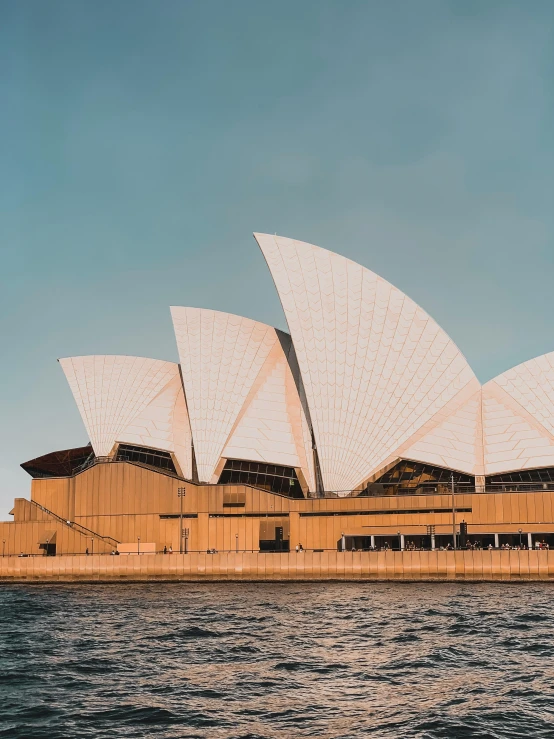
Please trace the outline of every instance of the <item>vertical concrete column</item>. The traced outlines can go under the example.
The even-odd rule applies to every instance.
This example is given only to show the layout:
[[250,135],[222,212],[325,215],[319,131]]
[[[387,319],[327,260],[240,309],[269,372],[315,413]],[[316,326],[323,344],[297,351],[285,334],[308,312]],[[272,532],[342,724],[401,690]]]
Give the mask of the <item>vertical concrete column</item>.
[[345,535],[343,534],[342,533],[341,540],[341,551],[344,552],[346,547]]
[[375,548],[375,537],[376,536],[372,535],[370,537],[370,544],[372,548]]
[[72,522],[75,520],[75,484],[76,482],[75,477],[72,477],[69,482],[68,491],[68,520]]
[[[198,550],[205,552],[210,547],[209,536],[209,513],[199,512],[197,520],[198,542]],[[174,551],[179,551],[178,546]],[[177,525],[179,525],[179,521],[177,521]],[[216,546],[214,543],[212,546]]]
[[435,538],[435,533],[431,534],[431,550],[433,550],[434,551],[436,547]]
[[405,547],[405,538],[404,534],[401,534],[400,539],[400,546],[402,551],[404,551]]
[[527,537],[528,542],[527,540],[528,549],[533,549],[533,543],[532,534],[528,532]]
[[494,545],[497,550],[499,547],[499,536],[498,534],[494,534]]
[[289,533],[290,551],[294,551],[295,547],[301,542],[299,527],[299,513],[295,511],[290,511],[289,516]]

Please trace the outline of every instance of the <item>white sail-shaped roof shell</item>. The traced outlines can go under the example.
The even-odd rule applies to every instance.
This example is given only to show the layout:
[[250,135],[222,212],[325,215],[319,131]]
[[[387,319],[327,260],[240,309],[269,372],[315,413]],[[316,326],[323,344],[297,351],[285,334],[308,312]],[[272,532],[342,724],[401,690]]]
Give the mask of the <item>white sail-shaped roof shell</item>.
[[121,442],[173,452],[182,474],[187,478],[192,477],[192,457],[190,425],[178,367],[175,363],[148,358],[112,355],[96,355],[65,358],[59,360],[71,389],[96,456],[109,456],[117,442]]
[[476,382],[470,382],[465,391],[459,394],[429,422],[424,425],[419,432],[396,452],[395,456],[462,472],[471,475],[484,475],[481,391]]
[[184,307],[172,307],[172,314],[189,413],[199,480],[206,482],[217,482],[225,458],[252,460],[294,467],[301,472],[307,487],[311,490],[315,488],[310,431],[297,388],[283,345],[287,342],[274,328],[247,318],[217,311]]
[[[292,337],[257,321],[218,311],[175,307],[172,314],[181,365],[154,359],[113,355],[73,357],[60,360],[97,456],[110,456],[119,443],[169,451],[183,477],[193,478],[193,447],[200,482],[217,482],[227,458],[295,468],[305,492],[323,488],[343,495],[379,478],[401,458],[447,468],[478,477],[554,466],[554,352],[522,363],[481,386],[458,348],[428,314],[399,290],[369,270],[341,256],[312,245],[276,236],[256,234],[278,290]],[[313,440],[316,445],[319,471],[314,457]]]
[[348,492],[364,483],[422,432],[431,429],[445,419],[439,414],[459,395],[463,397],[479,390],[479,384],[467,362],[453,342],[428,314],[399,290],[374,273],[344,257],[313,245],[278,236],[255,234],[275,281],[292,337],[305,389],[325,489]]
[[483,386],[483,435],[485,468],[487,474],[499,474],[503,472],[546,467],[554,467],[554,352],[527,361],[501,374]]

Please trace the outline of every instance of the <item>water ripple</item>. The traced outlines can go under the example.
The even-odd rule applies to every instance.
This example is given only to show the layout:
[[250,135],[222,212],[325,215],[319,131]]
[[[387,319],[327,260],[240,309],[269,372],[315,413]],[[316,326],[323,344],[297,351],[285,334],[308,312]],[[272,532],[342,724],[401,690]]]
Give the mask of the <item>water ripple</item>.
[[367,583],[292,583],[128,584],[96,585],[4,585],[0,590],[0,736],[12,739],[151,739],[265,739],[313,737],[320,739],[404,739],[517,739],[521,737],[554,737],[554,640],[552,626],[552,586],[540,582],[513,587],[502,584],[432,583],[407,584]]

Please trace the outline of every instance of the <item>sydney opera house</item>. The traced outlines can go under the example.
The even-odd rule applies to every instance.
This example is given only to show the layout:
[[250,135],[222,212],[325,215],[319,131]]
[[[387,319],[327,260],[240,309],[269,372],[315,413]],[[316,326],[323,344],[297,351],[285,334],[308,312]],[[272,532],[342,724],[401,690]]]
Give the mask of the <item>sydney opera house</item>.
[[482,385],[453,341],[426,312],[386,280],[346,258],[313,245],[272,235],[255,234],[279,293],[290,334],[250,319],[206,309],[173,306],[171,312],[180,363],[130,356],[78,356],[59,360],[91,443],[87,446],[51,452],[21,465],[32,476],[30,500],[16,498],[12,521],[0,524],[4,554],[40,554],[162,552],[263,552],[295,550],[360,550],[415,547],[428,549],[475,544],[485,547],[554,545],[554,353],[531,359]]

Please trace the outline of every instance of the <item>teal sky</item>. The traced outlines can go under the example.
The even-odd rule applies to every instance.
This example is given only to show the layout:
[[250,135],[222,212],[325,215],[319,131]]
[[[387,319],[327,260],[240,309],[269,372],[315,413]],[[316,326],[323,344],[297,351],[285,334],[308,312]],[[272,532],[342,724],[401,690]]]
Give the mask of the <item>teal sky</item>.
[[482,381],[536,355],[554,350],[554,4],[549,1],[318,0],[86,1],[0,0],[0,243],[1,247],[0,292],[0,517],[5,518],[15,496],[28,496],[30,480],[18,463],[53,450],[88,441],[57,360],[59,356],[114,352],[177,360],[169,312],[170,304],[209,307],[245,315],[287,329],[268,270],[251,234],[259,230],[305,240],[344,254],[387,278],[425,308],[455,340]]

